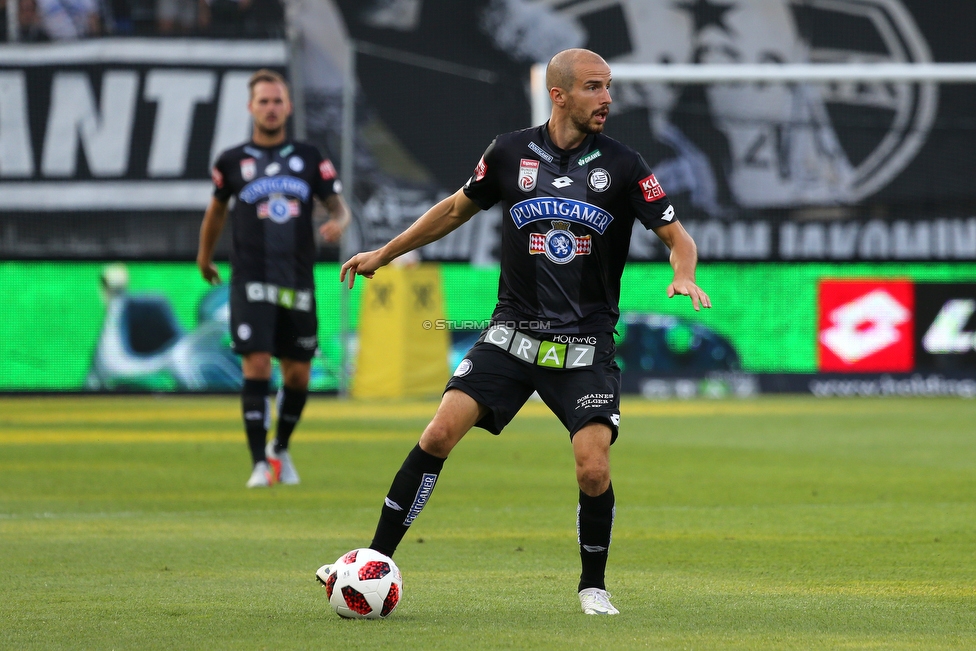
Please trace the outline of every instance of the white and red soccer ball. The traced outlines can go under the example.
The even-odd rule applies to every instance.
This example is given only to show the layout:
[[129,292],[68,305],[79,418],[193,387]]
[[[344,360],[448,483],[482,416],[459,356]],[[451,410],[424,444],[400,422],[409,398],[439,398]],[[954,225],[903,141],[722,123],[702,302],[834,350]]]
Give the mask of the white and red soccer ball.
[[371,549],[366,548],[349,551],[332,564],[321,567],[316,575],[325,588],[332,609],[341,617],[355,619],[373,619],[384,618],[391,614],[402,598],[402,577],[400,571],[391,558]]

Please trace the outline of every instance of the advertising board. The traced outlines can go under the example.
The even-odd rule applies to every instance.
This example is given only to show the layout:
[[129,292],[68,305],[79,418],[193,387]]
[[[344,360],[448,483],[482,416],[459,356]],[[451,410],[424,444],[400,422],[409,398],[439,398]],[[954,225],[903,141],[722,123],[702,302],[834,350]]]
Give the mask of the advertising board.
[[[827,395],[876,395],[884,393],[976,395],[976,264],[709,264],[699,269],[698,280],[712,298],[714,308],[694,313],[686,297],[667,298],[665,291],[673,272],[665,263],[630,263],[623,275],[617,341],[624,391],[652,397],[751,394],[770,391],[812,392]],[[0,391],[237,391],[239,364],[229,350],[225,288],[212,288],[201,280],[195,264],[176,262],[57,262],[9,261],[0,263],[0,295],[5,296],[5,317],[0,322]],[[451,333],[450,368],[454,368],[490,317],[497,296],[498,268],[441,264],[444,317],[427,317]],[[336,391],[346,343],[348,365],[357,347],[361,282],[348,294],[349,338],[342,342],[340,282],[336,263],[320,263],[316,268],[320,350],[313,363],[313,391]],[[867,309],[860,302],[873,294]]]

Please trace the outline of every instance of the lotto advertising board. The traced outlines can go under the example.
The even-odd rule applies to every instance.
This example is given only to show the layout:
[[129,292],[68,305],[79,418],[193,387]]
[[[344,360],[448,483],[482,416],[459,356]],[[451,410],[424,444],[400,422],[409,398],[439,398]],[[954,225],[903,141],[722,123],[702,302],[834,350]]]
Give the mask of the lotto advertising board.
[[[864,376],[860,382],[847,382],[843,379],[833,378],[834,385],[861,392],[889,392],[915,394],[969,392],[976,370],[976,283],[943,283],[915,282],[903,279],[850,281],[830,279],[821,282],[819,290],[818,367],[821,372]],[[819,387],[827,391],[833,385],[829,382]],[[877,380],[869,375],[881,373]]]
[[[825,395],[976,395],[976,264],[731,264],[707,264],[699,268],[698,281],[712,297],[714,308],[695,313],[686,297],[667,298],[665,290],[673,274],[666,263],[631,263],[622,280],[617,348],[624,392],[654,398],[739,395],[785,391]],[[0,292],[5,298],[5,317],[0,323],[0,391],[123,391],[236,392],[240,384],[240,363],[230,350],[226,286],[214,288],[203,283],[194,263],[0,262]],[[490,317],[497,291],[498,268],[443,263],[440,267],[443,313],[421,326],[450,331],[449,368],[455,368]],[[316,269],[320,352],[313,361],[312,389],[323,393],[338,390],[342,360],[341,286],[336,263],[320,263]],[[348,293],[347,368],[353,374],[363,285]]]

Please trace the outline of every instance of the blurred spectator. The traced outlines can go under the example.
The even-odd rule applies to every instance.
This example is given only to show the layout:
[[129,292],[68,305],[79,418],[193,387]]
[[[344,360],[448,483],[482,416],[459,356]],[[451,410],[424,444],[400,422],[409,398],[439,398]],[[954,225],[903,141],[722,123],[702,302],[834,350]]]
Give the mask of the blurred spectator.
[[185,35],[195,32],[198,24],[198,5],[201,4],[200,0],[156,0],[156,23],[159,35]]
[[[19,21],[18,40],[24,42],[47,41],[48,37],[41,23],[37,10],[35,0],[19,0],[18,5]],[[6,0],[0,0],[0,33],[3,40],[7,40],[7,13]]]
[[72,40],[97,35],[101,32],[101,25],[100,8],[97,0],[36,0],[40,21],[47,36],[53,40]]
[[[197,35],[221,38],[285,38],[285,13],[283,0],[18,0],[20,19],[19,41],[28,42],[55,40],[71,40],[101,35],[112,36],[182,36]],[[6,0],[0,0],[0,40],[6,40]]]
[[281,0],[200,0],[200,24],[203,32],[208,35],[221,38],[280,38],[284,36],[284,8]]
[[243,35],[246,38],[281,38],[285,36],[284,23],[284,8],[282,0],[251,0],[250,6],[245,15]]
[[251,0],[201,0],[200,7],[200,25],[208,35],[218,37],[239,37],[243,31],[245,14],[250,6]]

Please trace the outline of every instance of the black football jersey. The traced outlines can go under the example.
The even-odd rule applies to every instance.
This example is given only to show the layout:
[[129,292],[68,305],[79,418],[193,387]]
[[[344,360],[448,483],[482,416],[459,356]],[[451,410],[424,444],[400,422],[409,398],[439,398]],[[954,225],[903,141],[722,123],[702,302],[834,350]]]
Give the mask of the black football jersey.
[[644,159],[636,151],[603,134],[589,135],[580,147],[568,152],[555,147],[545,126],[497,136],[485,152],[462,191],[483,210],[501,201],[503,209],[498,302],[492,320],[514,323],[516,327],[547,333],[588,333],[612,331],[618,319],[621,276],[629,250],[634,220],[639,220],[648,229],[674,222],[675,211]]
[[310,289],[314,287],[313,270],[316,252],[312,215],[315,196],[322,200],[341,191],[335,168],[329,159],[323,157],[314,146],[299,142],[286,142],[272,148],[261,147],[251,142],[222,152],[213,168],[214,196],[223,202],[235,195],[236,201],[231,212],[232,243],[231,262],[233,283],[259,281],[295,289]]

